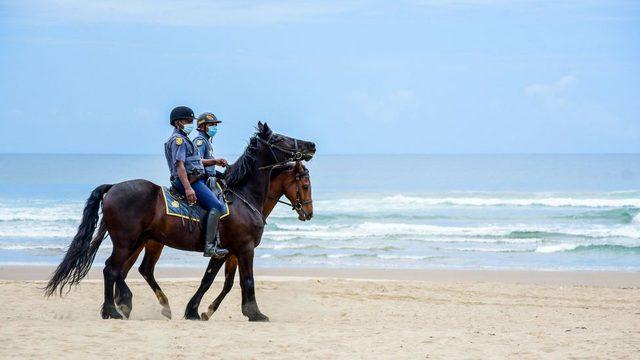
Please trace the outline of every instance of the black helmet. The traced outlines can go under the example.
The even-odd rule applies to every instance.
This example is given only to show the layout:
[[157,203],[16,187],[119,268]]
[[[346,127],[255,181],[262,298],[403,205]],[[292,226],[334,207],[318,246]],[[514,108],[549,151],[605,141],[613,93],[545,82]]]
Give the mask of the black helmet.
[[194,113],[192,109],[188,107],[184,106],[177,106],[171,111],[170,116],[170,123],[173,127],[174,125],[176,120],[187,119],[193,119],[194,117]]
[[197,119],[197,125],[199,126],[203,124],[216,124],[221,122],[214,114],[209,112],[205,112],[205,113],[200,114]]

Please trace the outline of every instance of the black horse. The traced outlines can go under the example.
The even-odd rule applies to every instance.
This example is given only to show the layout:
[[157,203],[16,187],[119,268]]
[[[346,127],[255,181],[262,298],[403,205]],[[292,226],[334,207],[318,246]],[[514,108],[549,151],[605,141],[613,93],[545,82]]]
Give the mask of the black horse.
[[[65,286],[77,284],[88,273],[101,243],[108,233],[112,240],[113,246],[112,254],[107,260],[103,271],[105,284],[102,317],[122,319],[123,315],[117,309],[114,300],[114,285],[118,286],[120,299],[129,299],[133,296],[125,281],[126,274],[125,267],[128,260],[151,240],[176,249],[200,252],[204,251],[203,233],[199,226],[188,232],[184,226],[182,219],[166,215],[164,200],[160,186],[145,180],[132,180],[113,185],[102,185],[94,189],[87,201],[79,228],[63,260],[55,271],[45,289],[46,295],[50,296],[59,290],[61,295]],[[274,133],[267,125],[259,122],[257,132],[250,140],[245,152],[227,171],[226,179],[232,198],[231,215],[221,221],[220,232],[222,245],[238,259],[242,292],[242,313],[252,321],[267,321],[268,317],[261,313],[256,303],[253,274],[254,247],[259,243],[264,227],[264,219],[260,209],[266,198],[271,169],[275,166],[294,160],[309,160],[315,153],[315,144]],[[198,310],[201,295],[196,293],[185,310],[185,317],[189,319],[199,319]],[[226,259],[212,259],[205,275],[218,271]],[[99,217],[98,211],[102,202],[103,218],[97,233],[93,236]]]

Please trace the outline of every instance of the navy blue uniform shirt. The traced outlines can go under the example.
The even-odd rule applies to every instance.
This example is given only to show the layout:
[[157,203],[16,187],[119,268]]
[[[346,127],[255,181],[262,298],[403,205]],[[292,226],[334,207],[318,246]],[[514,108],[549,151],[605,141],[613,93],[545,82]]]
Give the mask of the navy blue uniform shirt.
[[172,178],[177,179],[177,161],[183,161],[188,175],[192,175],[206,173],[199,154],[194,145],[184,132],[176,128],[164,145],[165,151],[165,155]]
[[[196,146],[197,151],[202,159],[215,159],[213,146],[211,142],[213,138],[209,136],[209,135],[202,131],[198,130],[198,134],[194,137],[193,141]],[[215,165],[211,165],[206,167],[205,168],[207,175],[211,176],[215,176],[216,172]]]

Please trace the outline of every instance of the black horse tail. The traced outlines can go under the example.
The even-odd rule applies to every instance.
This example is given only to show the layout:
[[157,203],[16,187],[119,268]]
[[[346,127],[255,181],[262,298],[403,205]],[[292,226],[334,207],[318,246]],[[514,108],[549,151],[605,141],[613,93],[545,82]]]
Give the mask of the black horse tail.
[[63,295],[63,289],[67,286],[77,285],[86,275],[90,269],[102,240],[106,237],[107,230],[103,220],[95,236],[93,234],[98,223],[100,206],[104,195],[113,185],[105,184],[94,189],[87,200],[83,213],[83,216],[77,232],[72,241],[62,261],[53,274],[50,280],[44,290],[46,296],[51,296],[58,290],[61,296]]

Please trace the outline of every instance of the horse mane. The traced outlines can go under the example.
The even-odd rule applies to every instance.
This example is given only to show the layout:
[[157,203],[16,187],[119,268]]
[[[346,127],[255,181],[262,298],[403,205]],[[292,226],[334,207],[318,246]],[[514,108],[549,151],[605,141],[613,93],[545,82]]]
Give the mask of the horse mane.
[[225,173],[225,179],[229,187],[236,187],[242,185],[248,177],[253,175],[255,168],[255,152],[257,149],[257,140],[255,136],[250,139],[249,143],[245,149],[244,153],[240,156],[236,162],[229,166],[228,170]]
[[251,137],[247,146],[243,154],[231,165],[229,167],[225,173],[225,179],[228,186],[236,188],[244,183],[249,178],[253,175],[256,169],[255,163],[256,161],[256,152],[258,148],[258,137],[264,138],[268,138],[271,133],[271,131],[266,124],[264,126],[259,122],[256,133]]
[[272,169],[270,178],[273,179],[285,172],[288,171],[292,170],[295,165],[294,163],[286,163],[286,164],[274,167]]
[[[292,169],[296,166],[296,162],[290,162],[285,164],[274,167],[271,172],[271,179],[272,179],[278,176],[284,172],[294,170]],[[301,163],[303,170],[304,171],[308,171],[305,165]]]

